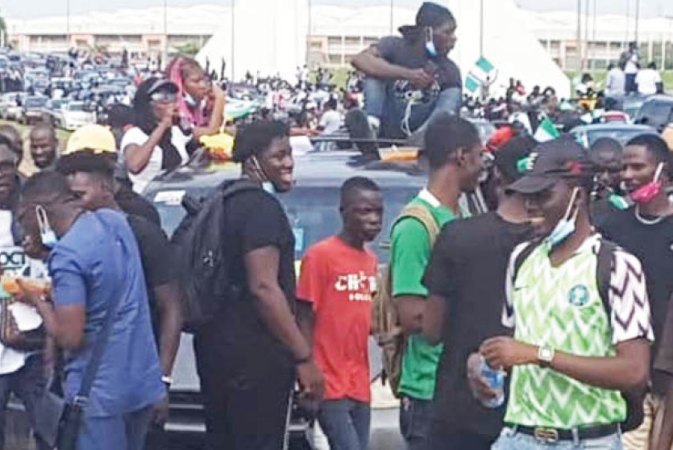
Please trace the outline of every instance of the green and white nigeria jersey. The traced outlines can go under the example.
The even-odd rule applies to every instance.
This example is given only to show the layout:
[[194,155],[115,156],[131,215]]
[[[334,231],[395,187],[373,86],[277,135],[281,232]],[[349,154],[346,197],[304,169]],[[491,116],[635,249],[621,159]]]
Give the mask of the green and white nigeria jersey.
[[[515,339],[537,346],[549,346],[559,351],[585,357],[614,357],[616,343],[639,337],[651,337],[650,317],[644,278],[640,264],[636,258],[619,249],[615,253],[616,266],[611,275],[611,293],[612,314],[607,312],[600,297],[597,280],[597,256],[601,236],[595,235],[588,239],[569,260],[559,267],[553,267],[548,256],[548,247],[542,244],[532,252],[521,265],[516,275],[516,280],[512,280],[514,259],[525,243],[515,251],[511,260],[508,281],[508,303],[505,320],[506,324],[515,327]],[[510,392],[505,422],[519,425],[565,429],[622,422],[626,416],[626,404],[619,392],[593,387],[547,368],[535,364],[515,366],[512,373]]]

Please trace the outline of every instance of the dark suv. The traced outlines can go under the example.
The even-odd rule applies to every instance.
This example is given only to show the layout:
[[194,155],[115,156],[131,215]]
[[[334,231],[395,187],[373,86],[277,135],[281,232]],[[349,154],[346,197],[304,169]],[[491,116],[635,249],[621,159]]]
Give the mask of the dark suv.
[[[378,183],[383,192],[385,209],[383,231],[371,248],[376,252],[381,263],[388,262],[389,230],[394,220],[401,210],[427,183],[427,173],[417,164],[402,163],[362,162],[359,153],[346,151],[312,153],[295,158],[295,186],[291,192],[278,195],[285,207],[296,236],[296,260],[300,259],[310,245],[339,231],[341,224],[338,208],[340,185],[348,178],[355,176],[366,176]],[[181,202],[185,195],[204,197],[210,194],[223,180],[240,177],[240,165],[224,164],[214,168],[198,170],[183,168],[153,181],[143,194],[158,208],[164,229],[170,237],[186,213]],[[184,449],[184,442],[197,443],[201,441],[205,432],[191,335],[183,334],[173,376],[175,380],[170,393],[171,411],[166,430],[173,436],[168,440],[178,448]],[[372,415],[372,442],[369,448],[397,448],[397,442],[390,434],[398,432],[396,413],[382,422],[375,409]],[[313,448],[308,435],[308,423],[294,416],[290,428],[290,446],[292,450]],[[372,379],[377,377],[381,370],[380,353],[374,341],[370,340],[370,359]],[[476,213],[481,212],[486,208],[477,196],[463,197],[461,208]],[[388,431],[376,430],[376,426],[389,427]]]
[[650,126],[661,132],[669,123],[673,122],[673,96],[661,95],[654,95],[656,96],[649,97],[642,105],[636,115],[635,119],[635,123]]

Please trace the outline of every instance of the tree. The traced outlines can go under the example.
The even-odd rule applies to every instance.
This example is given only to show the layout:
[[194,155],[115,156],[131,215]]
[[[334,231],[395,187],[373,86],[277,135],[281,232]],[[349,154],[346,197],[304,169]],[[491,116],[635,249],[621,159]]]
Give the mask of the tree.
[[198,43],[194,42],[188,42],[182,45],[176,46],[174,47],[178,54],[186,55],[190,56],[194,56],[200,51],[201,47]]
[[6,33],[7,29],[5,20],[4,19],[1,14],[1,10],[0,13],[0,47],[6,45],[6,37],[7,39]]

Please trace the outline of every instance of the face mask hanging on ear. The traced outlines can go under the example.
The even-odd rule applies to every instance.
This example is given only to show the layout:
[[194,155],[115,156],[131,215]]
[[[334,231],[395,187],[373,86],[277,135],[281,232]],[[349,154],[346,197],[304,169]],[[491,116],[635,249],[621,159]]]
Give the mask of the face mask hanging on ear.
[[433,31],[431,27],[427,27],[425,30],[426,37],[425,44],[425,49],[427,54],[432,58],[437,58],[438,54],[436,47],[434,43],[433,35]]
[[185,103],[189,106],[192,107],[196,107],[198,103],[189,93],[185,93],[184,98]]
[[659,179],[664,167],[663,162],[658,164],[653,180],[632,192],[630,196],[634,202],[641,204],[645,204],[650,202],[662,192],[662,183]]
[[55,246],[58,241],[57,237],[50,225],[48,219],[45,209],[40,205],[35,206],[35,211],[38,223],[41,241],[44,247],[51,249]]
[[554,229],[546,239],[547,242],[550,246],[550,250],[563,242],[576,231],[576,221],[579,209],[575,209],[574,213],[571,218],[571,212],[575,202],[579,189],[580,188],[574,188],[566,212],[561,220],[557,224]]
[[252,162],[260,177],[262,181],[262,189],[266,192],[273,194],[277,193],[276,189],[273,183],[269,181],[256,156],[252,156]]

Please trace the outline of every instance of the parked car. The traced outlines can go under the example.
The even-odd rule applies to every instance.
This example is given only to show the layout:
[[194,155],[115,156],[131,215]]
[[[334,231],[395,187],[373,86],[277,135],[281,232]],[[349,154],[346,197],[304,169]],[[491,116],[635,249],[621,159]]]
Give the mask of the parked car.
[[13,92],[9,93],[3,94],[0,97],[0,118],[7,120],[18,120],[20,116],[21,111],[21,107],[20,105],[25,93],[19,92]]
[[22,104],[20,122],[27,125],[38,122],[44,119],[44,109],[48,100],[48,98],[44,96],[28,96]]
[[43,115],[45,121],[50,122],[56,126],[56,117],[61,108],[67,104],[68,100],[66,99],[51,99],[47,101],[45,106]]
[[83,125],[95,123],[95,113],[86,110],[84,102],[78,101],[72,101],[64,104],[55,113],[53,121],[55,126],[71,131],[75,130]]
[[[399,212],[426,184],[428,174],[415,163],[401,164],[376,162],[358,163],[359,153],[350,151],[309,153],[295,158],[295,174],[296,184],[292,191],[278,196],[285,208],[296,237],[296,259],[299,260],[310,245],[339,231],[342,224],[338,208],[341,183],[348,178],[356,175],[369,177],[381,186],[385,203],[383,231],[371,247],[383,264],[389,260],[389,231]],[[149,184],[143,195],[158,208],[164,230],[170,237],[186,213],[182,203],[186,196],[198,199],[208,197],[224,180],[239,178],[241,166],[226,163],[219,170],[183,168],[158,178]],[[183,334],[173,373],[174,381],[170,393],[170,414],[166,429],[171,436],[167,441],[177,450],[186,434],[190,443],[202,441],[205,430],[198,377],[196,373],[191,334]],[[372,439],[370,449],[400,450],[404,448],[399,433],[396,410],[374,408],[372,416]],[[290,450],[312,449],[308,423],[293,415],[290,427]],[[370,338],[370,355],[371,375],[373,382],[381,372],[380,349]],[[474,204],[470,199],[462,198],[461,209],[465,212],[479,213],[469,206]]]
[[635,123],[650,126],[661,132],[669,123],[673,122],[673,96],[663,95],[656,95],[648,98],[642,105],[638,111],[635,118]]
[[597,139],[607,137],[615,139],[624,145],[632,138],[642,134],[657,134],[657,130],[651,126],[641,125],[635,125],[613,122],[601,124],[585,125],[574,127],[570,132],[582,147],[589,148]]

